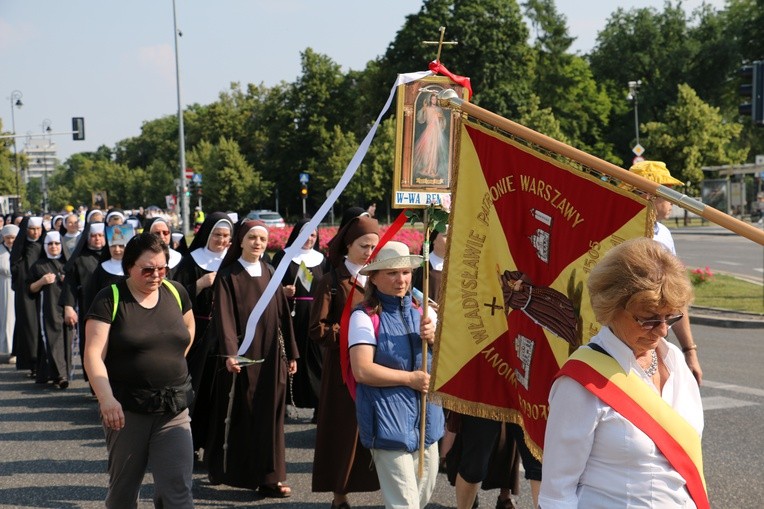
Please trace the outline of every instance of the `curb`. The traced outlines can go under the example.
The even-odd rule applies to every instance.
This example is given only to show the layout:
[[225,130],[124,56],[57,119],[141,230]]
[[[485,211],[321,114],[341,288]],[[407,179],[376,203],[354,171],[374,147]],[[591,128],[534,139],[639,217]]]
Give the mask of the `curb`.
[[[764,316],[758,314],[739,312],[714,308],[690,307],[690,324],[707,325],[712,326],[741,329],[764,329]],[[713,311],[719,313],[723,313],[727,312],[737,315],[736,317],[726,317],[720,314],[704,314],[704,311]],[[750,318],[746,318],[745,315],[750,315]]]

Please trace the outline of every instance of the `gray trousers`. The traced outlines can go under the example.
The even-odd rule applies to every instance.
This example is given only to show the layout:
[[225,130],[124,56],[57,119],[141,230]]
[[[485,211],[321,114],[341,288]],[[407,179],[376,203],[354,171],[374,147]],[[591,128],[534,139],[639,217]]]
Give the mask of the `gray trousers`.
[[125,427],[118,432],[104,427],[108,454],[109,489],[105,504],[108,509],[137,509],[137,502],[142,481],[147,468],[152,472],[154,480],[154,507],[165,509],[193,509],[192,485],[193,481],[193,448],[188,409],[176,415],[156,414],[143,414],[125,411]]

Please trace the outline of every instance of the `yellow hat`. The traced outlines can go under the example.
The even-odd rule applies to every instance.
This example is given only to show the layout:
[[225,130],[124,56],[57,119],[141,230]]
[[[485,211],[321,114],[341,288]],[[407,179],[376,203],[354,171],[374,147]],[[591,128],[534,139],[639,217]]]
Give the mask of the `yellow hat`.
[[677,179],[672,177],[664,162],[658,161],[642,161],[633,165],[630,169],[631,172],[662,185],[672,186],[679,185],[684,185],[684,183]]

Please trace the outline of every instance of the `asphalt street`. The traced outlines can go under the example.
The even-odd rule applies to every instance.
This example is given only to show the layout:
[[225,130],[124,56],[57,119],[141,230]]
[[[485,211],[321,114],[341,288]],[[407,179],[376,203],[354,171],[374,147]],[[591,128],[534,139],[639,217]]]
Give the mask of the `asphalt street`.
[[[0,369],[0,508],[102,508],[106,490],[106,452],[95,401],[81,378],[76,379],[66,391],[36,385],[11,365],[1,364]],[[703,397],[706,421],[703,443],[705,473],[713,508],[748,509],[760,508],[764,499],[764,440],[764,378],[761,373],[764,356],[764,331],[760,329],[732,329],[716,326],[694,325],[693,331],[698,344],[704,371]],[[203,471],[195,472],[194,492],[196,508],[260,507],[329,508],[330,495],[310,492],[310,483],[315,427],[309,423],[310,411],[302,410],[297,417],[288,419],[286,426],[288,483],[293,487],[293,497],[284,500],[262,499],[254,492],[209,484]],[[454,507],[453,489],[441,473],[430,508]],[[381,506],[380,493],[352,494],[352,507],[368,508]],[[147,474],[141,496],[140,509],[151,507],[151,476]],[[493,508],[498,494],[496,490],[480,492],[480,507]],[[531,508],[528,484],[523,482],[518,507]]]

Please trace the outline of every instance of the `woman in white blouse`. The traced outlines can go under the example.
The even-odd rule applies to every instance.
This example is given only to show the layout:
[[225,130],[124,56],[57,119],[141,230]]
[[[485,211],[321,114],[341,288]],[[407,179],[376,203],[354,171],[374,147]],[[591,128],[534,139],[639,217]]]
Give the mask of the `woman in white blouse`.
[[692,287],[682,263],[655,241],[642,238],[628,241],[612,249],[592,270],[587,283],[594,313],[603,327],[587,346],[579,348],[564,365],[551,389],[549,417],[545,437],[542,481],[539,505],[543,509],[574,508],[704,508],[709,506],[703,478],[700,442],[703,426],[703,413],[698,384],[684,361],[682,350],[665,340],[669,328],[683,316],[692,300]]

